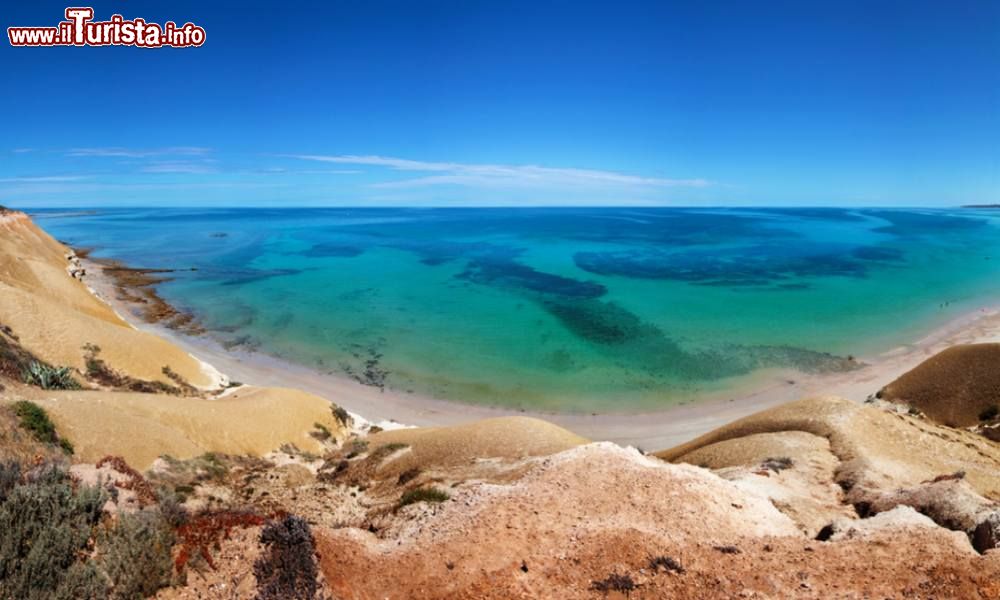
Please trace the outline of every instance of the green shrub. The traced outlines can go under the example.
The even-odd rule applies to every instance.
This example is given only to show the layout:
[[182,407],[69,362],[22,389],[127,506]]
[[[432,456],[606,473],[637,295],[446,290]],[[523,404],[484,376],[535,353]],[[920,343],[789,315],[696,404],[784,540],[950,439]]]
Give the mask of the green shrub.
[[[148,381],[134,378],[116,370],[98,356],[102,350],[99,346],[88,343],[83,346],[86,371],[86,376],[97,384],[119,390],[126,390],[140,393],[181,394],[181,389],[159,381]],[[172,372],[166,366],[163,372],[169,376]]]
[[53,593],[52,600],[108,599],[108,586],[107,579],[99,571],[92,562],[76,562],[68,569],[64,578],[58,589]]
[[57,442],[56,430],[46,411],[38,405],[32,402],[23,400],[14,403],[13,407],[16,415],[20,420],[20,426],[25,429],[31,432],[38,441],[51,444]]
[[443,502],[451,498],[446,492],[433,488],[418,488],[405,492],[402,496],[398,506],[401,507],[420,502],[439,503]]
[[106,598],[106,587],[95,570],[79,563],[79,557],[87,555],[88,543],[101,516],[101,509],[107,498],[101,489],[74,485],[66,472],[50,465],[32,474],[25,483],[13,486],[0,505],[0,573],[0,598],[16,598],[20,600],[38,600],[54,598]]
[[24,383],[48,390],[67,390],[80,389],[80,385],[72,378],[72,370],[68,367],[55,367],[36,360],[28,364],[21,375]]
[[342,407],[334,405],[331,409],[334,417],[342,426],[349,426],[353,420],[347,410]]
[[173,567],[171,552],[175,539],[172,528],[158,511],[141,511],[130,515],[126,514],[120,516],[117,523],[98,538],[98,564],[113,583],[110,598],[128,600],[153,596],[157,590],[170,584]]
[[268,523],[262,530],[260,541],[266,548],[253,567],[258,589],[256,600],[311,600],[315,598],[319,587],[317,581],[318,570],[314,559],[314,543],[309,526],[305,520],[291,514],[280,521]]
[[317,439],[323,441],[330,439],[332,436],[332,432],[324,424],[317,422],[313,424],[316,431],[312,433],[312,436]]

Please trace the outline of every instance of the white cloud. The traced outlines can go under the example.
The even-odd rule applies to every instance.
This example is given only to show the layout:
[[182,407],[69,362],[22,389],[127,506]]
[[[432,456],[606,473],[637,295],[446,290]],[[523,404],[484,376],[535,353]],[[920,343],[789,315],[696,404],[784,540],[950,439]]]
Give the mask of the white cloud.
[[68,151],[66,156],[83,157],[111,157],[144,158],[156,156],[175,155],[203,155],[212,151],[208,148],[190,146],[179,146],[157,149],[134,149],[119,147],[89,148],[76,148]]
[[35,150],[32,148],[15,148],[10,151],[16,154],[21,154],[33,152]]
[[88,178],[84,176],[39,176],[37,177],[20,177],[0,178],[0,183],[9,184],[9,183],[24,184],[35,184],[77,181]]
[[142,167],[141,171],[145,173],[158,174],[180,173],[183,174],[208,174],[217,172],[214,168],[204,162],[184,161],[156,161]]
[[372,155],[288,155],[292,158],[339,164],[385,167],[396,171],[442,173],[438,175],[431,175],[375,184],[374,187],[391,188],[420,187],[439,185],[482,186],[545,186],[560,185],[581,186],[706,187],[712,183],[704,179],[677,179],[640,176],[602,170],[571,168],[558,168],[529,165],[466,164],[462,163],[420,161]]

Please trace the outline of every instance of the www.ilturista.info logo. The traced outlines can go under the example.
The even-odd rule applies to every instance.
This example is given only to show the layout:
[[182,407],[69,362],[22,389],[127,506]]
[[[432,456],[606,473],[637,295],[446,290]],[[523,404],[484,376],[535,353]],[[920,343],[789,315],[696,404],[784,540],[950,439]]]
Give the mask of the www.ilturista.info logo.
[[55,27],[8,27],[8,35],[11,46],[94,46],[117,45],[151,48],[168,47],[196,47],[204,44],[206,37],[205,29],[190,22],[180,26],[171,21],[162,24],[148,23],[142,18],[127,20],[118,14],[113,14],[109,21],[93,22],[94,10],[90,7],[70,7],[65,10],[66,21],[62,21]]

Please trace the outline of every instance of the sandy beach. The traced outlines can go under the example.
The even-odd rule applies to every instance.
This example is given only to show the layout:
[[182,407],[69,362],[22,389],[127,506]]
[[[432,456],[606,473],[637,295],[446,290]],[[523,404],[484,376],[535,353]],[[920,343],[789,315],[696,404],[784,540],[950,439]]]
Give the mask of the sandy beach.
[[834,395],[860,402],[933,354],[955,344],[1000,341],[1000,310],[993,306],[983,307],[954,319],[911,344],[894,348],[879,355],[857,357],[867,365],[856,371],[824,374],[806,374],[795,371],[774,371],[760,374],[754,379],[760,383],[748,391],[736,393],[730,398],[694,402],[654,412],[577,414],[524,411],[460,403],[389,389],[384,390],[363,385],[345,376],[332,375],[261,353],[226,349],[207,335],[191,336],[159,324],[145,322],[137,313],[136,307],[117,293],[114,284],[99,264],[88,260],[86,282],[95,294],[135,327],[162,337],[222,372],[232,380],[258,386],[295,387],[321,396],[372,422],[391,422],[422,427],[460,424],[492,417],[515,415],[539,417],[593,440],[606,441],[652,450],[675,446],[734,420],[782,403],[819,394]]

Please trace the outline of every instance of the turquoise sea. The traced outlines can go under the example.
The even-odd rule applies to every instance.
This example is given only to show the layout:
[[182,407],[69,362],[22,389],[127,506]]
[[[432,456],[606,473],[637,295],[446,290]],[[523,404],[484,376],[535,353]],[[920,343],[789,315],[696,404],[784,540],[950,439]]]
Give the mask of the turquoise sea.
[[196,314],[214,337],[231,346],[267,353],[377,385],[465,402],[563,411],[646,410],[726,391],[764,369],[788,367],[807,372],[845,370],[855,366],[847,357],[871,355],[913,341],[943,321],[1000,299],[1000,210],[815,209],[102,209],[69,215],[56,211],[34,211],[38,223],[60,240],[140,267],[182,269],[159,290],[167,300]]

